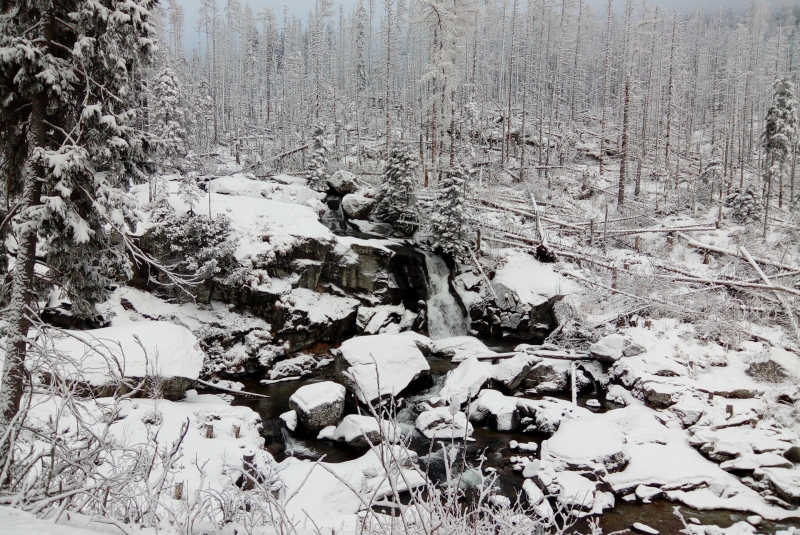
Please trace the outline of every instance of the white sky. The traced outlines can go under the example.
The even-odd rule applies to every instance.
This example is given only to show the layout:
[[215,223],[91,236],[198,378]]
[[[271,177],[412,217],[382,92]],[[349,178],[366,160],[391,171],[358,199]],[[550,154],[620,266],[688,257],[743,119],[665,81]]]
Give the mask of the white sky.
[[[720,8],[732,8],[737,11],[745,8],[750,4],[750,0],[646,0],[648,4],[658,4],[669,12],[678,11],[685,13],[693,13],[701,6],[705,12],[713,12]],[[265,7],[271,7],[278,19],[282,20],[284,8],[289,17],[293,16],[305,19],[310,11],[314,10],[315,0],[242,0],[243,3],[249,4],[256,14]],[[176,0],[184,7],[186,23],[185,34],[185,49],[190,50],[197,47],[198,39],[196,27],[200,5],[200,0]],[[340,4],[345,6],[345,12],[350,12],[357,0],[333,0],[333,12],[338,14]],[[800,4],[800,0],[765,0],[771,6],[795,5]],[[588,0],[589,4],[594,7],[597,12],[601,12],[604,8],[605,0]],[[623,4],[625,0],[613,0],[619,9]],[[225,0],[220,0],[219,5],[224,8]],[[635,4],[641,4],[643,0],[635,0]],[[365,6],[368,0],[364,0]]]

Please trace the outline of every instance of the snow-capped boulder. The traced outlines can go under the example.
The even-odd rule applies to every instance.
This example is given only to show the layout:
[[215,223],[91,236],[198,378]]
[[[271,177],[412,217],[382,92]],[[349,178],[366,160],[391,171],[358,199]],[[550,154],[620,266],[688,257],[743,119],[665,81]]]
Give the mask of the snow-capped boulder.
[[331,437],[334,441],[341,442],[353,447],[361,448],[379,444],[385,439],[390,442],[395,441],[400,435],[400,431],[398,427],[391,422],[383,420],[379,423],[372,415],[358,415],[352,414],[345,417],[334,430]]
[[470,416],[470,420],[474,422],[483,422],[488,419],[489,424],[492,428],[502,432],[508,432],[516,430],[520,424],[520,418],[516,398],[504,395],[498,391],[486,389],[482,391],[472,405]]
[[121,325],[85,331],[65,331],[64,335],[53,337],[53,349],[69,358],[63,359],[58,371],[65,378],[85,383],[107,394],[112,393],[120,379],[132,379],[153,378],[160,388],[162,396],[168,399],[180,399],[192,382],[198,379],[205,357],[197,339],[187,328],[165,321],[140,321]]
[[268,372],[268,376],[270,380],[277,380],[292,377],[300,377],[311,374],[315,370],[331,363],[333,359],[319,359],[310,354],[300,354],[296,356],[276,363]]
[[416,420],[416,428],[429,439],[464,439],[472,434],[473,430],[472,425],[468,422],[465,414],[450,407],[440,407],[427,410],[421,413]]
[[345,389],[342,385],[328,381],[301,386],[289,399],[289,407],[297,412],[299,421],[308,433],[316,433],[328,426],[336,424],[342,416],[344,409]]
[[505,359],[493,367],[493,379],[507,390],[512,391],[516,390],[527,376],[531,368],[530,358],[526,355],[520,354],[509,359]]
[[411,336],[380,334],[352,338],[344,342],[335,354],[337,374],[341,380],[358,398],[363,403],[369,403],[388,396],[398,396],[413,381],[430,372],[430,366]]
[[631,343],[622,335],[616,333],[604,337],[594,344],[589,347],[589,352],[592,357],[602,362],[614,363],[622,357],[625,347]]
[[556,501],[565,511],[576,511],[587,512],[593,510],[595,503],[595,495],[597,488],[597,483],[580,474],[570,471],[564,471],[557,474],[557,483],[559,487],[559,491],[556,497]]
[[471,356],[484,355],[490,355],[494,353],[485,344],[475,337],[468,336],[453,337],[440,339],[433,341],[432,352],[433,356],[441,358],[450,358],[453,363],[461,362]]
[[289,341],[292,347],[299,349],[305,348],[320,340],[337,342],[353,334],[355,330],[355,324],[359,303],[356,299],[315,292],[304,288],[296,288],[280,296],[274,315],[277,334]]
[[368,198],[355,193],[351,193],[344,196],[342,200],[342,209],[348,219],[367,219],[369,216],[376,203],[375,199]]
[[344,170],[338,170],[330,176],[327,180],[329,187],[337,194],[341,196],[354,193],[360,188],[360,185],[357,178],[354,174]]
[[592,414],[588,409],[574,405],[570,401],[548,397],[542,399],[534,400],[519,398],[517,401],[521,417],[530,419],[530,422],[525,430],[552,434],[556,432],[564,421],[588,416]]
[[626,446],[626,440],[620,427],[616,423],[607,421],[605,418],[594,416],[564,421],[550,439],[542,446],[542,458],[566,467],[571,470],[613,473],[624,469],[630,460]]
[[550,359],[539,362],[532,366],[527,374],[524,383],[525,388],[530,389],[534,389],[538,392],[560,392],[568,389],[570,385],[570,363],[567,361],[554,360]]
[[494,370],[492,365],[488,363],[480,361],[474,357],[470,357],[459,364],[457,368],[448,372],[445,378],[444,385],[438,396],[449,403],[453,403],[453,401],[460,406],[476,396],[484,385],[493,375]]
[[795,505],[800,504],[800,467],[796,467],[790,468],[764,468],[760,471],[772,489],[784,500]]
[[680,386],[668,383],[664,381],[648,380],[638,381],[634,389],[634,395],[645,401],[650,406],[654,408],[661,409],[669,407],[677,402],[679,397],[687,388]]

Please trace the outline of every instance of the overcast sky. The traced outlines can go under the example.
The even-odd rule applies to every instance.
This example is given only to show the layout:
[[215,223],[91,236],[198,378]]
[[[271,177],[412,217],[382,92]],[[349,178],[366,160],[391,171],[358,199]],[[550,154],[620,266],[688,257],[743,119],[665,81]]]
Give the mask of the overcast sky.
[[[670,12],[677,10],[684,13],[693,13],[701,6],[705,12],[712,12],[720,8],[732,8],[737,11],[745,9],[749,4],[751,0],[647,0],[648,4],[658,4]],[[241,0],[250,5],[256,13],[267,7],[271,8],[280,20],[285,8],[289,17],[294,16],[305,19],[315,5],[315,0]],[[185,48],[189,49],[196,48],[198,39],[196,29],[200,0],[177,0],[185,8],[186,30]],[[333,0],[334,13],[338,13],[340,5],[344,5],[346,13],[350,11],[355,4],[357,0]],[[767,4],[774,7],[789,4],[797,4],[800,0],[767,0]],[[606,0],[587,0],[599,13],[603,8]],[[625,0],[613,0],[620,8]],[[226,0],[221,0],[219,5],[224,6]],[[643,0],[636,0],[636,4],[641,4]]]

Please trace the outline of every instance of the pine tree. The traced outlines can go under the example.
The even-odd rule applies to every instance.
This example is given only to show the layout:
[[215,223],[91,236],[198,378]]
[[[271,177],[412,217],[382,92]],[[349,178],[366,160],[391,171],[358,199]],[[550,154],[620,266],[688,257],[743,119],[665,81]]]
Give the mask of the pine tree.
[[445,171],[435,198],[430,216],[430,229],[433,240],[433,249],[439,248],[444,252],[459,257],[465,249],[467,238],[467,232],[465,206],[467,172],[460,163],[456,162]]
[[164,168],[174,166],[176,160],[186,155],[186,143],[187,133],[185,128],[186,120],[183,91],[177,74],[167,65],[158,74],[153,82],[152,124],[151,130],[155,138],[159,167]]
[[199,187],[196,180],[196,173],[190,172],[180,178],[178,193],[180,200],[189,207],[189,212],[194,213],[194,207],[202,196],[202,192]]
[[[116,236],[123,236],[136,216],[134,201],[124,193],[132,180],[143,182],[146,178],[147,145],[136,112],[145,69],[151,61],[155,48],[156,31],[150,21],[151,0],[61,0],[17,0],[0,2],[0,17],[3,21],[0,42],[0,147],[14,147],[21,157],[11,162],[1,186],[5,197],[18,207],[13,225],[17,246],[16,264],[11,276],[10,304],[4,316],[7,323],[7,341],[0,392],[0,436],[10,436],[10,427],[19,409],[26,373],[24,364],[31,324],[30,313],[39,298],[34,269],[39,249],[48,265],[47,284],[57,284],[73,302],[73,308],[82,315],[90,314],[93,303],[105,299],[116,276],[128,270],[129,260]],[[6,463],[10,441],[0,441],[0,462]]]
[[380,187],[379,199],[374,212],[375,218],[379,220],[390,224],[407,234],[412,234],[417,226],[418,209],[416,193],[417,185],[415,174],[418,167],[417,162],[408,152],[401,148],[394,148],[391,152],[384,171],[384,180]]
[[757,221],[761,219],[763,211],[761,195],[758,188],[749,183],[745,188],[735,190],[727,197],[725,205],[733,209],[731,215],[734,220],[740,223],[748,223]]
[[765,129],[763,141],[767,156],[765,213],[763,234],[766,238],[768,228],[769,208],[774,178],[782,176],[790,160],[796,137],[797,115],[797,103],[794,91],[794,84],[787,78],[774,81],[773,102],[767,112]]
[[309,167],[307,173],[306,172],[309,185],[314,190],[322,192],[327,191],[328,187],[327,181],[328,175],[327,169],[328,165],[328,148],[325,143],[325,132],[324,127],[317,125],[314,130],[312,145],[312,150]]

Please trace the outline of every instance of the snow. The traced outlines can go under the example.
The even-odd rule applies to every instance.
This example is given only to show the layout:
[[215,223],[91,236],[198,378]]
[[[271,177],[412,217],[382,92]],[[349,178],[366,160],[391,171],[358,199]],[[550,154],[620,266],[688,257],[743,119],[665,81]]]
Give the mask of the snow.
[[[284,484],[280,499],[288,517],[298,528],[313,529],[314,525],[309,520],[306,511],[313,512],[313,520],[320,529],[334,529],[338,532],[357,532],[360,519],[357,514],[371,498],[379,499],[391,495],[391,484],[401,492],[409,487],[415,488],[424,484],[424,476],[410,466],[416,464],[417,455],[401,446],[379,446],[355,460],[338,463],[320,463],[289,458],[279,464],[277,470]],[[390,475],[385,468],[384,461],[391,466]]]
[[397,396],[415,379],[430,370],[430,366],[412,337],[395,334],[380,334],[353,338],[344,342],[339,349],[340,357],[343,365],[342,376],[349,388],[354,391],[361,402],[368,403],[384,396]]
[[202,368],[205,357],[195,336],[187,329],[169,322],[157,321],[143,321],[122,325],[86,331],[64,331],[63,335],[53,338],[53,348],[70,359],[63,361],[62,373],[69,377],[80,377],[93,386],[105,385],[119,377],[121,369],[122,376],[141,378],[151,376],[166,378],[180,377],[196,381]]
[[[7,506],[0,506],[0,523],[3,535],[97,535],[98,531],[54,523],[50,520],[39,519],[30,513],[26,512]],[[103,527],[108,525],[99,524]]]
[[485,344],[475,337],[469,336],[455,336],[455,337],[441,338],[433,341],[432,351],[435,356],[450,358],[453,363],[460,362],[471,356],[490,355],[494,353]]
[[344,442],[349,444],[363,442],[366,447],[370,441],[372,445],[378,444],[384,438],[391,442],[395,440],[401,436],[400,429],[391,422],[384,420],[378,421],[374,416],[368,415],[358,415],[352,414],[346,416],[333,431],[331,435],[332,439],[338,442]]
[[306,288],[296,288],[281,297],[281,302],[285,307],[305,313],[312,324],[327,324],[344,319],[354,313],[359,305],[358,300],[351,298],[341,297],[325,293],[318,293]]
[[243,196],[268,199],[291,204],[306,204],[309,200],[320,201],[325,200],[325,194],[315,191],[299,182],[285,184],[251,179],[244,175],[236,174],[230,176],[221,177],[210,181],[211,192],[224,195]]
[[438,395],[449,403],[460,406],[476,396],[477,396],[483,386],[493,375],[492,365],[488,363],[480,361],[474,357],[470,357],[459,364],[457,368],[448,372],[445,378],[444,384]]
[[344,401],[345,395],[345,389],[342,385],[329,381],[320,382],[302,386],[290,397],[290,401],[297,405],[298,409],[305,412],[312,412],[325,405],[337,404]]
[[498,295],[510,290],[521,302],[534,306],[538,306],[548,301],[554,297],[567,295],[575,291],[574,283],[555,272],[550,265],[540,263],[531,256],[523,252],[508,250],[505,256],[505,263],[497,270],[492,282]]
[[[626,440],[619,425],[601,417],[584,417],[563,422],[551,438],[544,442],[542,448],[542,459],[581,469],[585,467],[591,467],[596,470],[618,471],[626,465],[629,459],[626,449]],[[591,441],[585,438],[591,436]]]
[[491,416],[490,420],[493,427],[498,431],[513,431],[518,427],[520,422],[517,407],[517,399],[512,397],[506,396],[495,390],[488,389],[480,392],[478,398],[473,402],[470,414],[470,420],[480,422]]
[[439,407],[429,409],[422,412],[418,417],[415,424],[417,429],[430,439],[435,439],[462,440],[473,434],[473,427],[467,420],[466,415],[462,412],[454,410],[450,407]]
[[[320,223],[317,211],[309,206],[258,197],[246,196],[247,193],[263,187],[260,182],[240,177],[228,177],[223,183],[227,191],[238,191],[245,195],[221,194],[212,192],[210,202],[208,194],[203,194],[197,204],[204,213],[210,212],[212,218],[222,214],[231,219],[238,242],[234,257],[241,262],[249,258],[255,260],[261,258],[272,262],[277,255],[285,254],[304,242],[315,241],[330,245],[334,242],[335,238],[328,228]],[[188,212],[188,207],[177,197],[178,183],[171,181],[166,184],[169,194],[169,202],[179,215]],[[147,202],[147,185],[134,187],[133,191],[142,205]]]

